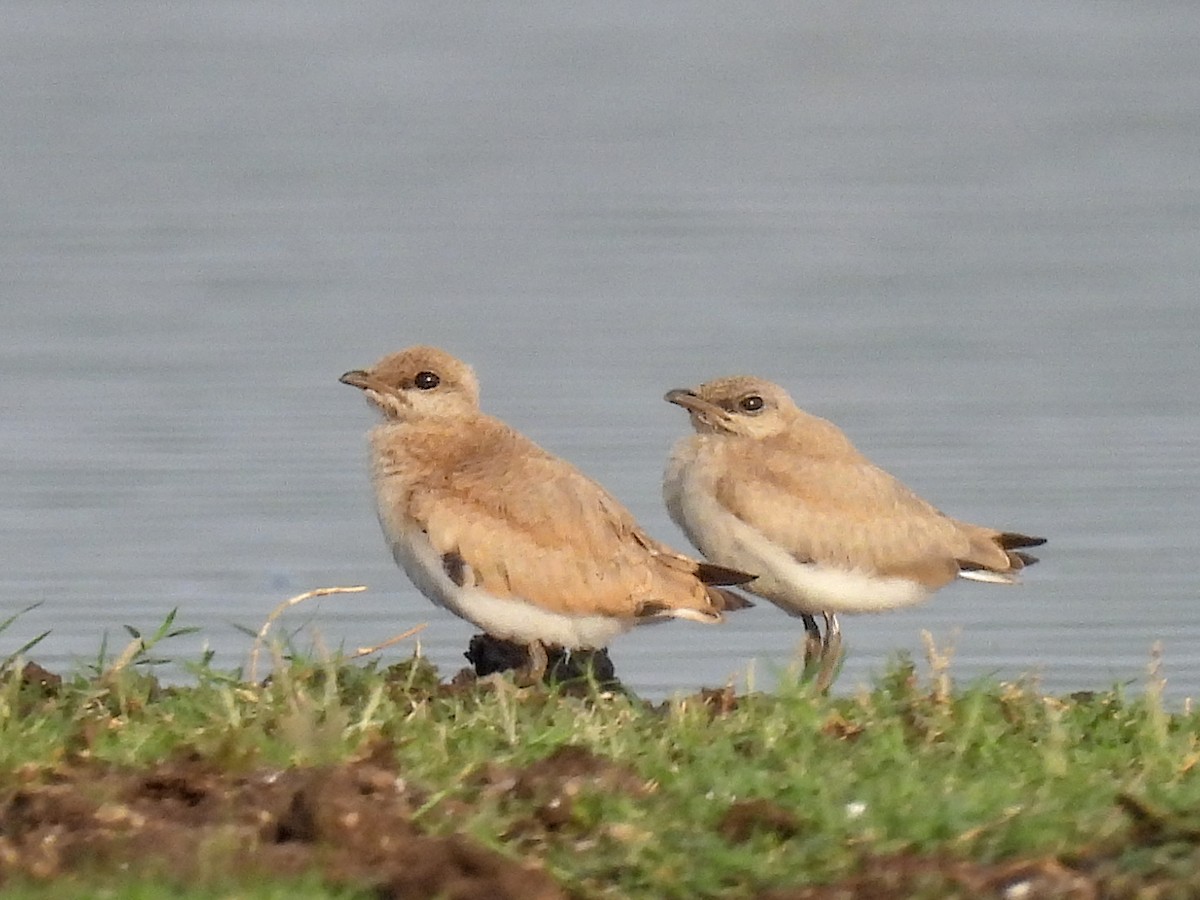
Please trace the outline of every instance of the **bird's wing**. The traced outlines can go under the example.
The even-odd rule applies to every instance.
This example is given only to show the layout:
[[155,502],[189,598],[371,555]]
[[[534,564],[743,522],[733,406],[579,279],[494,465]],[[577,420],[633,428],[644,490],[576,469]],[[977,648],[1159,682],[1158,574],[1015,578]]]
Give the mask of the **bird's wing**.
[[[958,570],[958,560],[973,552],[973,543],[960,524],[926,502],[893,477],[860,456],[846,459],[817,458],[784,452],[752,442],[739,442],[733,469],[726,465],[717,484],[717,498],[724,508],[801,561],[848,567],[864,560],[878,574],[914,578],[931,583],[951,580]],[[1001,564],[1006,557],[997,547]]]
[[645,534],[630,514],[615,498],[567,463],[530,444],[521,443],[520,452],[506,455],[503,467],[465,461],[448,477],[417,482],[405,493],[406,518],[427,533],[433,546],[458,576],[498,597],[516,597],[557,612],[580,615],[600,614],[628,618],[680,615],[709,620],[720,619],[719,604],[697,576],[697,563],[670,550]]

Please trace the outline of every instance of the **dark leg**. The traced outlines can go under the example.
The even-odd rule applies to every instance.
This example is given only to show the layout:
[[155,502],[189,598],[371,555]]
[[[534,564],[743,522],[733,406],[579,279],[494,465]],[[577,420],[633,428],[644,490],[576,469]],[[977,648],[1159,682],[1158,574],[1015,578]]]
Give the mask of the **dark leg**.
[[814,617],[808,614],[800,614],[805,630],[804,657],[804,671],[806,675],[820,664],[822,653],[823,643],[820,630]]

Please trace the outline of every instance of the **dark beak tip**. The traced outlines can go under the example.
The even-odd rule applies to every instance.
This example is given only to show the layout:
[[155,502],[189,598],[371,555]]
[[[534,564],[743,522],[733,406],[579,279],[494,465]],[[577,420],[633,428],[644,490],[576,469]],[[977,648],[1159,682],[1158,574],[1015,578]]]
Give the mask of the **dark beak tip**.
[[665,394],[664,398],[667,402],[682,405],[680,402],[683,398],[696,396],[691,390],[685,389],[672,389]]
[[339,382],[351,386],[363,388],[363,380],[366,374],[363,370],[351,370],[346,372],[339,377]]

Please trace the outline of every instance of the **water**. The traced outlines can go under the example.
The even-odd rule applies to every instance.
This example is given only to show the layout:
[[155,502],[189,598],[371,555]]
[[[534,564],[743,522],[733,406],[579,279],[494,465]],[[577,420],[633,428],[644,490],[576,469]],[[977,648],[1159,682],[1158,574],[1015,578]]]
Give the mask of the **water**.
[[[666,389],[745,370],[785,383],[804,407],[838,421],[868,455],[958,517],[1049,536],[1042,562],[1018,589],[956,584],[916,611],[844,620],[850,654],[841,686],[851,689],[899,650],[919,651],[922,628],[955,645],[957,676],[1038,674],[1054,692],[1141,682],[1152,643],[1161,639],[1173,696],[1200,692],[1196,580],[1200,369],[1200,22],[1184,4],[918,3],[872,10],[830,3],[768,7],[522,4],[520,8],[370,3],[348,8],[267,1],[161,5],[9,3],[0,40],[0,453],[0,603],[5,614],[41,602],[0,635],[0,655],[50,628],[35,657],[53,668],[84,664],[127,623],[149,631],[174,607],[202,632],[164,649],[187,660],[209,645],[222,666],[244,663],[250,642],[233,624],[256,628],[279,600],[316,586],[365,583],[371,591],[293,610],[286,625],[351,649],[427,621],[421,648],[446,670],[457,668],[470,629],[429,606],[392,565],[373,519],[362,436],[372,417],[337,375],[415,341],[441,344],[477,366],[487,407],[605,483],[655,535],[685,546],[659,501],[660,468],[686,419],[660,399]],[[761,687],[793,659],[799,629],[764,603],[718,630],[680,623],[630,634],[612,648],[621,675],[649,695],[750,677]]]

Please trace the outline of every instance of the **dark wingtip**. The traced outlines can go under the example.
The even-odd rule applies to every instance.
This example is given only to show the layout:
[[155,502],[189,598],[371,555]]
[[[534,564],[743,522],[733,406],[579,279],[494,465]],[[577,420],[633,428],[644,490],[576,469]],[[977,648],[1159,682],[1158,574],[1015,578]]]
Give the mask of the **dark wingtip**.
[[996,539],[1002,549],[1009,550],[1013,549],[1031,547],[1043,545],[1047,542],[1047,538],[1031,536],[1018,533],[1005,532],[998,535]]
[[704,562],[700,562],[697,566],[696,575],[705,585],[741,585],[753,580],[758,576],[733,569]]

